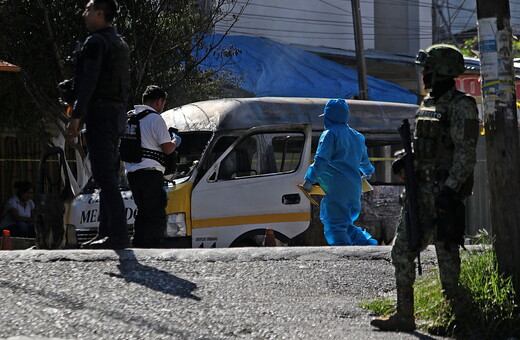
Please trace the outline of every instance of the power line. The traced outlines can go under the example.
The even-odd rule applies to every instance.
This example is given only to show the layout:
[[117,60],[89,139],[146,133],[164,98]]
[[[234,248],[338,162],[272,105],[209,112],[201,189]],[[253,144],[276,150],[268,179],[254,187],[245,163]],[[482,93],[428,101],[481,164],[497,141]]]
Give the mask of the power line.
[[[240,16],[242,17],[259,20],[276,21],[284,21],[297,23],[312,24],[322,24],[324,23],[334,25],[343,26],[347,26],[352,25],[352,21],[347,21],[344,19],[351,19],[348,17],[343,16],[341,20],[324,20],[323,18],[317,19],[304,18],[294,17],[287,17],[279,15],[256,14],[244,13]],[[385,23],[387,22],[382,20],[378,21],[373,18],[374,17],[364,15],[362,18],[365,22],[372,22]],[[423,20],[409,20],[406,22],[414,24],[419,23],[423,23]]]
[[[412,5],[419,8],[431,8],[430,4],[417,3],[417,0],[388,0],[386,1],[379,1],[378,4],[382,4],[395,6]],[[271,8],[304,12],[323,14],[327,14],[344,15],[331,12],[317,12],[314,10],[307,10],[298,8],[279,6],[281,5],[273,5],[254,3],[249,3],[248,6],[254,6]],[[322,3],[326,4],[334,8],[342,10],[345,13],[350,13],[352,12],[348,9],[341,8],[331,4],[324,0],[316,0]],[[466,8],[459,6],[452,6],[448,5],[447,8],[455,8],[466,11],[473,12],[476,10],[473,8]],[[370,5],[374,4],[374,0],[361,0],[361,3],[369,4]],[[245,2],[238,1],[239,4],[245,4]]]
[[[245,35],[261,37],[283,37],[290,38],[313,39],[324,39],[333,36],[333,39],[345,40],[349,41],[354,39],[353,32],[346,32],[342,33],[334,32],[313,32],[291,31],[286,30],[282,31],[274,29],[265,29],[261,30],[266,34],[258,34],[258,28],[238,27],[239,28],[234,30],[230,33],[242,34]],[[377,34],[378,37],[394,40],[402,40],[402,35],[389,33],[387,34],[383,33],[381,34]],[[376,33],[368,33],[363,35],[369,39],[375,39]],[[425,33],[415,36],[418,38],[427,38],[431,36],[431,33]],[[225,29],[216,29],[216,33],[224,33]]]
[[[289,24],[297,25],[302,24],[309,28],[305,31],[286,29],[282,31],[266,28],[262,25],[261,30],[271,36],[298,39],[303,39],[302,34],[311,39],[321,39],[325,36],[340,37],[345,34],[352,34],[351,28],[353,23],[344,19],[351,19],[351,12],[346,8],[339,7],[330,0],[316,0],[319,2],[341,12],[334,11],[326,12],[323,7],[319,7],[319,11],[302,8],[289,7],[283,3],[279,4],[252,3],[248,6],[255,6],[266,9],[267,13],[272,13],[275,9],[277,14],[248,13],[247,9],[241,16],[250,20],[283,22]],[[476,17],[476,9],[467,7],[467,1],[454,5],[448,1],[441,3],[441,11],[448,13],[449,19],[447,28],[459,33],[476,26],[476,18],[473,24],[472,19]],[[376,34],[369,32],[376,30],[380,26],[395,30],[415,30],[414,38],[431,38],[431,25],[421,25],[422,20],[407,20],[408,26],[398,25],[394,23],[389,25],[387,20],[380,20],[366,15],[362,17],[364,27],[367,31],[364,35],[369,39]],[[419,8],[431,8],[431,5],[415,2],[418,0],[388,0],[377,2],[388,6],[404,6],[413,5]],[[259,28],[248,27],[237,23],[232,31],[241,34],[257,35]],[[311,27],[322,26],[332,26],[340,29],[344,28],[346,32],[321,32]],[[398,33],[377,33],[377,35],[385,39],[397,39],[403,36]],[[326,16],[327,20],[308,17],[315,14]],[[365,4],[374,4],[374,0],[360,0]],[[284,15],[280,11],[286,11],[294,17]],[[353,40],[353,38],[340,38],[344,40]],[[464,22],[456,22],[462,18]],[[340,16],[337,21],[333,18]],[[514,28],[519,26],[512,23]],[[520,11],[511,11],[516,13]],[[520,4],[520,1],[515,3]]]

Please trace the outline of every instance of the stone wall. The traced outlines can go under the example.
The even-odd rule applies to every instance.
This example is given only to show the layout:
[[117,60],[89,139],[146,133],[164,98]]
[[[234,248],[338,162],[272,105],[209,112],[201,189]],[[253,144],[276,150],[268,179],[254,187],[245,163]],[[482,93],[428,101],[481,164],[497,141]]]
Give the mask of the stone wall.
[[[362,210],[359,218],[355,223],[356,226],[364,228],[381,244],[392,244],[396,232],[397,224],[400,214],[400,209],[399,196],[403,188],[402,186],[393,185],[391,186],[375,186],[373,191],[362,193]],[[319,207],[311,204],[311,223],[308,229],[304,232],[291,240],[290,245],[297,246],[323,246],[328,245],[323,234],[323,225],[319,218]],[[312,196],[320,203],[322,196]]]

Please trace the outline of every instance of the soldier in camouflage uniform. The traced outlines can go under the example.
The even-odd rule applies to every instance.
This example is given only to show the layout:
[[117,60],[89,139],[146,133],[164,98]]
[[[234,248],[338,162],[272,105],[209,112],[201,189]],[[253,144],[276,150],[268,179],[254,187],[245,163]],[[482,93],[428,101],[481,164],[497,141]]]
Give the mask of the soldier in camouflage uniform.
[[[476,145],[479,132],[477,107],[474,99],[457,90],[454,79],[465,71],[463,55],[451,45],[432,45],[425,51],[420,51],[416,63],[424,67],[422,74],[425,89],[429,92],[416,115],[413,145],[417,183],[417,196],[422,229],[421,250],[433,243],[436,249],[443,292],[448,299],[452,299],[456,295],[460,273],[459,245],[462,245],[465,225],[463,199],[471,194],[473,182],[473,172],[476,161]],[[397,294],[397,312],[388,318],[371,320],[372,325],[386,331],[413,331],[415,327],[413,288],[415,277],[415,266],[414,259],[417,254],[409,250],[406,223],[406,204],[404,204],[397,231],[396,241],[391,253],[395,271]]]

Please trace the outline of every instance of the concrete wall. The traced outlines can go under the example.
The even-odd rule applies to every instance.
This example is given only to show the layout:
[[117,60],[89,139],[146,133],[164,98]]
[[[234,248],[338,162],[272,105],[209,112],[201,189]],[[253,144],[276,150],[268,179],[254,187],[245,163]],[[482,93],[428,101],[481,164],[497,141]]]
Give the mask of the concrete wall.
[[401,1],[374,0],[374,21],[376,42],[375,43],[375,49],[398,54],[402,54],[415,55],[418,50],[431,45],[432,39],[431,1],[423,0],[419,0],[415,2]]
[[[325,1],[315,0],[251,0],[236,24],[231,30],[231,34],[237,34],[266,37],[283,43],[350,50],[355,49],[351,2],[347,0],[329,0]],[[428,0],[406,1],[368,0],[361,2],[362,28],[363,32],[365,49],[378,49],[389,52],[415,55],[418,49],[426,47],[431,44],[431,1],[428,6]],[[216,33],[223,33],[230,24],[222,22],[216,26]],[[244,0],[239,0],[242,5]]]

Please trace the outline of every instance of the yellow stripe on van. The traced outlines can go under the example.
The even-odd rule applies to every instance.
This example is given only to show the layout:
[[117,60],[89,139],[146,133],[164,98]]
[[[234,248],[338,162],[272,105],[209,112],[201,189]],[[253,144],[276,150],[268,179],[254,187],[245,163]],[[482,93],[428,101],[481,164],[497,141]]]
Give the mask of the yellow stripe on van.
[[193,220],[192,223],[192,228],[203,228],[227,226],[255,224],[278,223],[291,222],[310,221],[311,215],[309,211],[304,213],[294,213],[278,214],[258,215],[240,216]]

